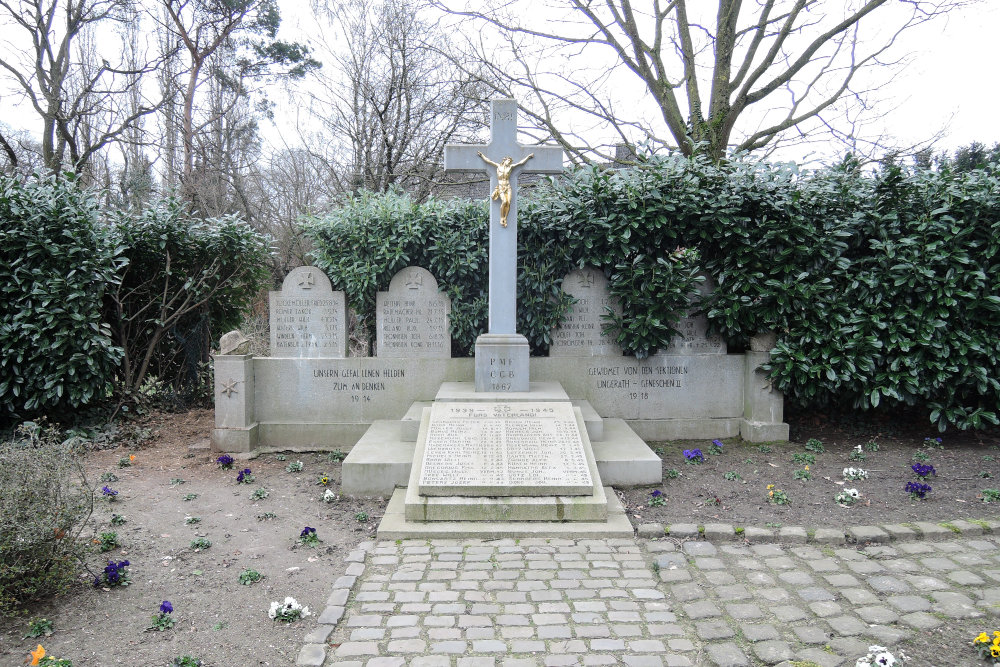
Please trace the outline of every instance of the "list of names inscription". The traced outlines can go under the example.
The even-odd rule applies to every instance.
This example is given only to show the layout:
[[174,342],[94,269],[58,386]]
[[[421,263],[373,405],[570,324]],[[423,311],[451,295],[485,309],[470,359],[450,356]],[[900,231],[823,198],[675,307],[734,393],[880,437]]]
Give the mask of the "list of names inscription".
[[421,495],[503,496],[524,495],[585,495],[593,492],[593,482],[578,424],[571,403],[437,403],[433,406],[426,439],[419,488]]

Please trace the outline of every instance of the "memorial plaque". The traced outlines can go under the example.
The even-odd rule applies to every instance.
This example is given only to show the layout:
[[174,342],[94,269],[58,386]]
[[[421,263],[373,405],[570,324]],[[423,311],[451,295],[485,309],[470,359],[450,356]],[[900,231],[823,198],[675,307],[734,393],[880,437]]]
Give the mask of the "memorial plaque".
[[578,423],[571,402],[470,403],[434,403],[431,409],[419,482],[419,495],[456,496],[585,495],[593,493],[593,482]]
[[270,352],[272,357],[325,358],[342,358],[347,357],[346,313],[344,292],[332,292],[331,283],[324,273],[316,267],[300,267],[291,271],[284,280],[280,291],[269,292],[270,316]]
[[[681,335],[673,338],[668,347],[662,350],[660,354],[671,355],[727,354],[727,344],[719,334],[707,334],[708,322],[705,314],[695,315],[690,311],[678,321],[677,328]],[[704,282],[700,283],[698,289],[700,296],[706,296],[715,288],[707,277]]]
[[378,292],[376,301],[377,319],[377,356],[395,358],[451,358],[451,342],[449,330],[449,321],[451,306],[450,299],[438,290],[437,281],[429,271],[419,267],[407,267],[396,274],[391,281],[387,292]]
[[621,348],[616,344],[612,335],[604,333],[603,326],[607,321],[604,317],[610,308],[613,312],[621,312],[616,303],[609,295],[606,278],[601,270],[587,268],[570,272],[564,279],[562,286],[563,290],[577,299],[561,325],[552,331],[552,340],[549,351],[550,357],[587,356],[622,356]]

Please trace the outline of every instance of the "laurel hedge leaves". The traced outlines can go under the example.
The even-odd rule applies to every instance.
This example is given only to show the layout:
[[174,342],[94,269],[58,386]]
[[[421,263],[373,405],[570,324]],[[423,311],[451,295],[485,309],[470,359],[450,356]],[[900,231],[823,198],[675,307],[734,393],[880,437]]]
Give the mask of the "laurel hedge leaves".
[[153,201],[146,210],[109,212],[99,209],[96,194],[81,188],[71,174],[22,180],[0,176],[0,424],[40,413],[54,415],[136,390],[143,377],[136,369],[147,369],[165,383],[174,380],[164,373],[185,371],[177,361],[191,335],[186,323],[194,319],[214,322],[218,328],[232,327],[268,279],[265,265],[270,240],[232,217],[210,220],[198,219],[173,200]]
[[102,397],[108,389],[121,355],[100,315],[105,290],[116,281],[122,262],[119,249],[109,241],[106,231],[99,225],[97,200],[76,186],[72,179],[49,177],[32,181],[23,186],[13,179],[0,177],[0,422],[5,412],[50,410],[62,406],[77,407]]
[[[560,288],[564,274],[585,264],[603,269],[624,314],[608,317],[608,326],[626,352],[641,357],[667,346],[680,312],[700,308],[736,352],[756,333],[773,330],[779,335],[769,368],[772,380],[795,405],[873,408],[905,404],[922,407],[939,427],[975,428],[999,421],[1000,393],[1000,165],[970,171],[907,169],[895,166],[865,171],[849,157],[833,168],[801,173],[792,166],[740,160],[716,165],[702,159],[647,157],[639,167],[625,170],[579,168],[521,198],[519,238],[518,328],[528,337],[534,354],[543,354],[570,301]],[[403,195],[359,193],[331,215],[306,222],[306,232],[316,244],[315,260],[363,317],[373,322],[375,296],[398,270],[414,263],[430,270],[453,301],[453,353],[468,354],[477,335],[486,329],[487,209],[485,202],[432,200],[418,205]],[[716,288],[702,301],[696,289],[706,275]]]

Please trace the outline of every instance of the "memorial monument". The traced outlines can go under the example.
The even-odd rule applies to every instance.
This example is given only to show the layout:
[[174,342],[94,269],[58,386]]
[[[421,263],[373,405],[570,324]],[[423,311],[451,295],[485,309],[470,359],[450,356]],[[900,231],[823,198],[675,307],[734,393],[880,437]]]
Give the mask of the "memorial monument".
[[342,468],[342,492],[349,495],[392,495],[378,533],[383,538],[442,536],[458,537],[632,535],[631,525],[611,487],[660,484],[662,464],[643,440],[744,437],[747,441],[787,440],[782,398],[759,368],[768,361],[770,345],[760,339],[746,353],[730,354],[723,340],[706,336],[703,319],[687,313],[682,336],[668,349],[642,360],[624,354],[603,327],[605,309],[617,310],[601,270],[585,267],[567,275],[563,288],[578,299],[561,329],[555,329],[549,357],[529,358],[527,340],[516,332],[517,180],[521,172],[558,173],[563,156],[559,147],[523,147],[516,142],[516,104],[510,99],[492,103],[491,142],[485,146],[448,146],[445,155],[447,169],[490,173],[489,330],[476,340],[475,360],[450,357],[449,300],[437,290],[435,277],[421,267],[404,267],[378,296],[377,357],[347,357],[343,298],[317,267],[296,268],[272,297],[270,357],[225,353],[215,357],[216,426],[212,435],[213,449],[238,454],[295,450],[350,450]]

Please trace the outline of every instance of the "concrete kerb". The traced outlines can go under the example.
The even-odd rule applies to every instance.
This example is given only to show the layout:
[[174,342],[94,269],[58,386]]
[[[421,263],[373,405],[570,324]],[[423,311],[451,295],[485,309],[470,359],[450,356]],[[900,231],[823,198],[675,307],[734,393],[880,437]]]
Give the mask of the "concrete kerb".
[[795,526],[779,526],[757,527],[719,523],[703,524],[678,523],[674,524],[648,523],[639,524],[636,528],[637,537],[645,539],[670,538],[684,540],[701,540],[723,544],[737,540],[752,543],[812,543],[825,545],[879,543],[885,544],[919,540],[935,541],[958,536],[972,537],[1000,533],[1000,520],[955,519],[950,521],[876,525],[872,526],[851,526],[842,530],[825,528],[810,528]]

